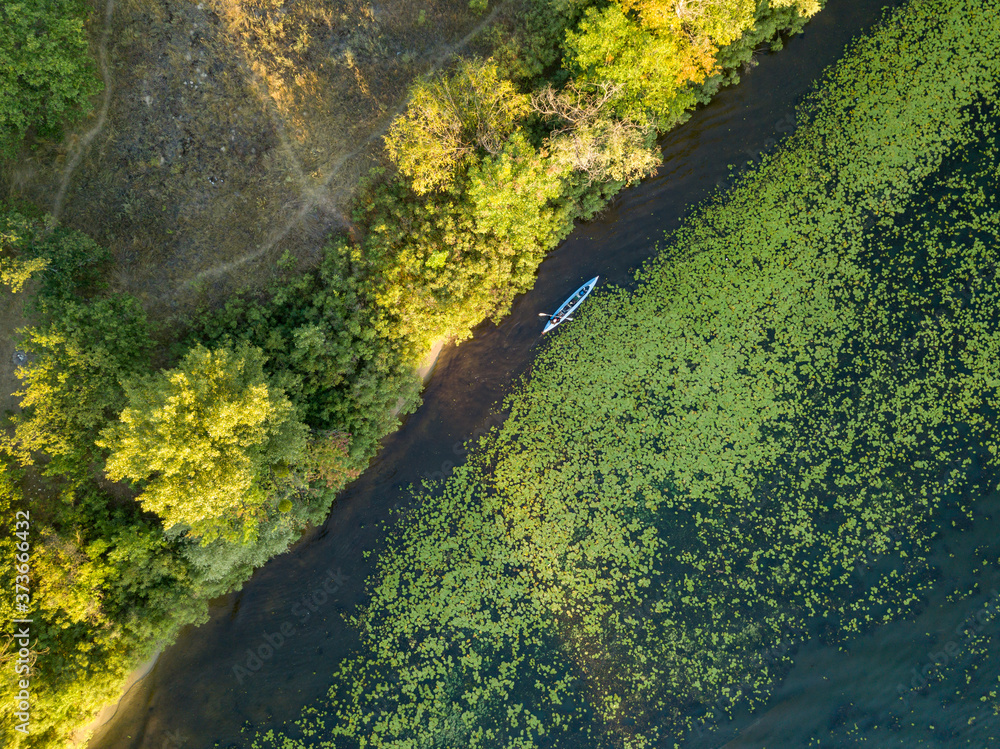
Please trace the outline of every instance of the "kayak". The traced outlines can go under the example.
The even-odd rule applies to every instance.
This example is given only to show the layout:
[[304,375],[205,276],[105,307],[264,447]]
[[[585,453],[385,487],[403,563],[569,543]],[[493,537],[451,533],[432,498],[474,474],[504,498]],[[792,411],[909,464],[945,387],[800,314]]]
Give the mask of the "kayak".
[[548,320],[542,332],[543,335],[558,325],[569,317],[579,306],[591,292],[595,287],[599,277],[594,277],[588,281],[566,300]]

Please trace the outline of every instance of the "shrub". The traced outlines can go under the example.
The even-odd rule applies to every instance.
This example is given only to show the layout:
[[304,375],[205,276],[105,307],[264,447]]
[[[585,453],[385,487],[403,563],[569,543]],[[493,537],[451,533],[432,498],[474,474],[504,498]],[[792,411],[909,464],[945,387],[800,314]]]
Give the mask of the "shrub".
[[18,293],[32,276],[44,270],[48,265],[48,261],[40,257],[22,257],[36,229],[35,223],[15,211],[0,212],[0,283],[8,286],[13,293]]
[[103,87],[94,70],[84,29],[86,5],[78,0],[22,0],[0,4],[0,70],[0,156],[11,156],[32,127],[43,137],[57,134],[62,123],[76,120],[91,110],[89,99]]

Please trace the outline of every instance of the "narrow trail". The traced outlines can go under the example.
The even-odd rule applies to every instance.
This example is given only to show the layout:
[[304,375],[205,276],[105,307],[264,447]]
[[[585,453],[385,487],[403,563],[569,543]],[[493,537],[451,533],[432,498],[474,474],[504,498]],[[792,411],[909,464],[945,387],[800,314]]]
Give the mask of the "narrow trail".
[[[323,203],[340,215],[345,224],[350,224],[339,209],[334,208],[326,193],[332,181],[344,164],[360,155],[377,139],[384,135],[395,118],[405,110],[407,103],[405,99],[385,116],[381,126],[371,134],[354,150],[337,158],[329,168],[320,184],[304,190],[300,197],[300,205],[288,222],[271,233],[263,244],[238,258],[201,271],[182,285],[181,289],[187,289],[205,280],[220,276],[261,257],[271,250],[302,222],[306,215],[319,204]],[[436,72],[456,53],[474,39],[493,22],[499,13],[510,4],[511,0],[503,0],[493,11],[462,38],[453,44],[447,45],[433,59],[425,75]]]
[[105,126],[110,106],[112,90],[112,81],[108,64],[108,50],[111,28],[111,21],[116,0],[107,0],[100,43],[97,52],[98,67],[104,84],[103,97],[97,120],[93,127],[82,136],[73,147],[72,154],[63,171],[60,186],[56,194],[51,213],[53,226],[57,223],[62,214],[70,181],[89,145]]

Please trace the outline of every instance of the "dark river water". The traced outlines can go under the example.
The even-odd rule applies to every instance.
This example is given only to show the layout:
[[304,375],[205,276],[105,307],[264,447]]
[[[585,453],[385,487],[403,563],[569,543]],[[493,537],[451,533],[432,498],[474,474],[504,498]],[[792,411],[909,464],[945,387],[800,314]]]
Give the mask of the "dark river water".
[[[830,0],[827,8],[779,53],[761,57],[759,66],[662,141],[666,163],[657,176],[621,194],[600,218],[580,227],[542,263],[535,289],[517,300],[510,316],[499,326],[484,323],[471,341],[444,350],[424,394],[424,404],[385,444],[368,471],[340,497],[326,523],[256,573],[241,591],[212,602],[210,622],[187,630],[162,655],[153,670],[129,692],[113,718],[98,731],[90,746],[96,749],[200,749],[241,746],[240,729],[248,723],[260,728],[277,727],[327,691],[331,672],[357,641],[342,616],[365,600],[364,584],[375,559],[363,552],[378,549],[381,524],[408,501],[407,486],[426,476],[445,473],[462,458],[462,442],[496,422],[495,406],[529,368],[539,342],[540,311],[550,311],[584,280],[598,274],[606,281],[630,286],[635,269],[654,253],[656,240],[679,223],[685,212],[727,179],[729,164],[744,164],[772,146],[794,124],[793,111],[824,67],[838,59],[848,41],[874,24],[887,2]],[[978,644],[960,629],[965,617],[990,601],[990,589],[1000,587],[994,567],[978,570],[970,550],[980,548],[998,559],[998,528],[987,514],[966,530],[950,529],[941,537],[935,559],[939,572],[922,602],[905,621],[877,629],[841,648],[816,642],[798,646],[794,666],[777,685],[770,704],[750,715],[737,712],[733,719],[687,742],[692,747],[1000,746],[1000,721],[991,705],[954,696],[956,679],[934,680],[925,665],[950,642],[950,664],[966,666],[983,660]],[[237,669],[269,639],[274,653],[253,672]],[[954,585],[970,586],[976,579],[981,587],[965,601],[947,600]],[[996,651],[991,652],[977,673],[985,673],[998,691]],[[903,702],[897,692],[910,684],[917,689]],[[997,633],[997,616],[978,635]],[[1000,509],[996,500],[983,502],[984,512]]]

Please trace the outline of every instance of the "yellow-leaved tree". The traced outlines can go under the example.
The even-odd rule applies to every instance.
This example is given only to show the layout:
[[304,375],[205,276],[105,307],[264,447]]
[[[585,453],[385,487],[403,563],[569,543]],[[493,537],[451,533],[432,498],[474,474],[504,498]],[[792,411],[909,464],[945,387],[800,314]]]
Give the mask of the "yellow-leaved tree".
[[412,87],[406,113],[395,119],[385,139],[387,153],[402,173],[411,179],[414,191],[420,194],[444,188],[451,184],[459,164],[480,149],[492,155],[502,151],[508,137],[529,112],[529,96],[518,93],[511,82],[502,78],[496,65],[491,60],[483,61],[473,59],[460,62],[451,73],[419,81]]
[[104,430],[98,444],[110,451],[105,470],[111,480],[140,482],[142,491],[138,498],[144,509],[159,514],[166,529],[189,532],[207,542],[221,536],[235,540],[252,536],[272,500],[268,488],[273,467],[302,460],[308,432],[284,392],[269,385],[263,370],[264,354],[255,347],[207,349],[198,345],[187,354],[176,369],[145,376],[126,384],[128,403],[117,422]]
[[777,28],[793,25],[794,17],[808,18],[819,10],[819,0],[639,0],[617,0],[588,8],[576,29],[568,31],[566,38],[567,62],[577,82],[614,86],[613,109],[622,117],[639,123],[648,118],[662,131],[677,125],[700,100],[696,87],[722,72],[719,56],[721,49],[740,40],[766,17],[773,16],[782,9],[791,10]]

